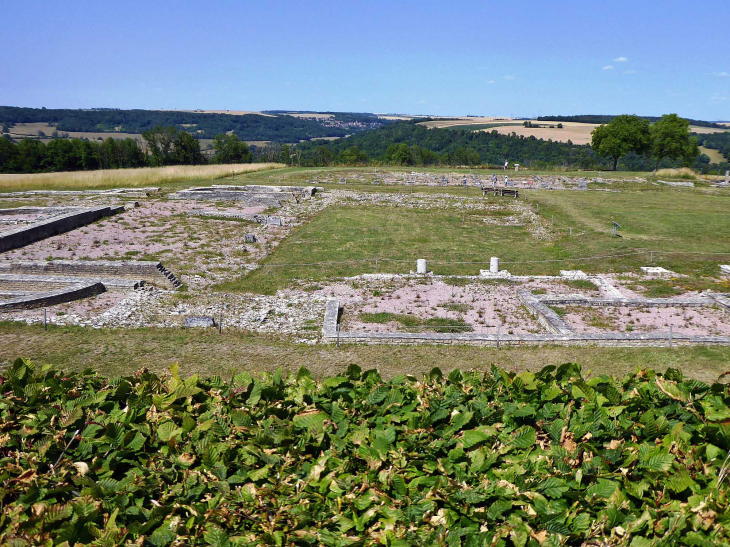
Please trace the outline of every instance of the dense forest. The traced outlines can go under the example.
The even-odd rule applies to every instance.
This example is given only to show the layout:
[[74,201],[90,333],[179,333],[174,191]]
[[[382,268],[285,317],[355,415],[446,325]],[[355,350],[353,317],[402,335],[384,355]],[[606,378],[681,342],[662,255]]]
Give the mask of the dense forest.
[[[608,159],[598,157],[589,145],[579,145],[514,135],[501,135],[497,131],[477,132],[453,128],[445,129],[430,129],[420,124],[423,120],[396,123],[376,130],[329,142],[315,141],[300,144],[297,148],[302,156],[294,161],[302,165],[314,166],[336,163],[366,163],[370,162],[407,165],[501,165],[506,161],[532,168],[546,168],[557,167],[587,169],[608,169],[613,167]],[[654,170],[654,162],[650,157],[629,153],[618,162],[621,170],[644,171]],[[710,159],[705,155],[700,155],[691,166],[702,173],[710,170]],[[665,159],[660,162],[659,168],[682,166],[682,162]]]
[[[555,116],[541,116],[536,119],[539,121],[553,121],[604,124],[610,123],[617,115],[585,115],[563,116],[557,115]],[[717,123],[686,118],[692,126],[726,129],[726,127]],[[644,116],[639,117],[652,122],[659,121],[662,117]]]
[[388,123],[371,114],[351,114],[335,113],[334,117],[323,120],[306,119],[287,115],[259,115],[255,114],[239,115],[173,111],[98,109],[86,110],[31,108],[0,106],[0,125],[8,129],[14,124],[39,122],[56,124],[56,130],[62,132],[112,132],[141,133],[156,126],[173,126],[181,130],[187,130],[197,139],[210,139],[219,134],[233,132],[243,141],[270,141],[280,143],[295,143],[309,139],[327,137],[340,137]]
[[47,144],[35,139],[23,139],[17,144],[6,138],[0,138],[0,173],[27,173],[107,169],[138,167],[150,165],[147,155],[136,140],[132,139],[117,140],[110,138],[102,142],[94,142],[78,139],[54,139]]

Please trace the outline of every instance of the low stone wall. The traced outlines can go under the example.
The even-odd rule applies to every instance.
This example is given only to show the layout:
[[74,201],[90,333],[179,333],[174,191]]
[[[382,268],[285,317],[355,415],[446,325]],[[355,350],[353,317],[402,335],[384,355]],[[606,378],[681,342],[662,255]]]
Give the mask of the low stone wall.
[[7,293],[15,292],[26,293],[50,291],[63,288],[80,283],[101,282],[107,290],[118,290],[125,291],[137,289],[145,285],[145,281],[141,279],[125,278],[105,278],[91,277],[35,275],[11,274],[0,274],[0,291]]
[[72,277],[130,279],[146,282],[152,284],[159,284],[164,278],[164,283],[175,288],[180,287],[181,283],[172,272],[159,262],[126,260],[121,261],[52,260],[54,261],[16,261],[5,263],[0,263],[0,274],[61,276]]
[[224,185],[215,185],[208,187],[197,187],[181,190],[168,196],[174,199],[212,200],[227,200],[243,202],[247,204],[278,208],[282,206],[283,202],[289,202],[312,197],[320,188],[315,187],[279,186],[251,185],[240,186]]
[[636,307],[649,308],[672,307],[703,307],[713,305],[716,301],[710,297],[668,298],[599,298],[585,297],[581,295],[532,295],[534,299],[546,305],[573,306],[620,307]]
[[104,292],[105,288],[103,284],[96,280],[91,280],[68,285],[62,288],[50,291],[32,293],[0,301],[0,311],[6,312],[7,311],[19,310],[50,306],[96,295]]
[[[730,337],[710,335],[695,336],[678,333],[623,333],[619,332],[599,333],[576,333],[542,301],[527,291],[520,291],[517,296],[551,333],[543,334],[509,334],[505,335],[468,333],[411,333],[343,332],[338,329],[340,304],[338,300],[329,300],[326,305],[322,334],[324,343],[352,343],[406,345],[426,344],[447,345],[471,345],[488,347],[557,345],[562,346],[633,347],[663,347],[697,345],[713,345],[730,346]],[[559,332],[562,328],[567,332]]]
[[56,235],[67,232],[79,227],[84,226],[100,219],[123,211],[125,207],[119,206],[100,206],[102,207],[85,208],[17,228],[0,234],[0,252],[4,252],[31,244],[37,241]]
[[336,300],[329,300],[326,304],[322,333],[325,338],[337,338],[339,318],[340,302]]
[[521,289],[518,293],[518,298],[529,312],[537,318],[539,323],[551,333],[562,335],[567,335],[573,333],[573,329],[553,310],[548,307],[545,302],[540,300],[534,295],[528,291]]

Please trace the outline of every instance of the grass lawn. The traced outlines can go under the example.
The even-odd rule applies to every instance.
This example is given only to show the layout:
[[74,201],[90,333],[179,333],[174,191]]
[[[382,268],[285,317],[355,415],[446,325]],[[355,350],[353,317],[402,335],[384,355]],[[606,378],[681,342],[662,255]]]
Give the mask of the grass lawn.
[[[464,218],[459,210],[424,210],[363,205],[330,207],[296,230],[262,263],[262,267],[239,279],[220,285],[224,290],[272,293],[288,286],[295,279],[323,280],[327,278],[375,272],[375,257],[379,257],[378,272],[405,273],[415,269],[416,258],[427,258],[434,273],[474,275],[487,265],[491,256],[500,256],[502,267],[515,274],[557,274],[562,269],[581,269],[588,272],[634,271],[650,262],[649,250],[655,250],[654,263],[683,274],[690,274],[698,283],[700,276],[718,276],[718,264],[730,259],[730,193],[694,189],[626,192],[535,191],[527,199],[549,225],[553,235],[549,240],[537,240],[525,227],[485,225],[483,212],[466,213]],[[710,280],[703,280],[696,288],[730,289]],[[582,261],[576,258],[627,254],[633,252],[642,254]],[[621,238],[611,237],[612,219],[621,224]],[[504,198],[489,198],[489,203],[508,203]],[[707,253],[705,254],[666,254],[671,253]]]
[[337,347],[330,345],[306,346],[271,337],[224,330],[220,335],[215,330],[183,329],[100,329],[50,326],[47,332],[40,326],[15,323],[0,323],[0,352],[6,364],[19,357],[29,357],[38,363],[50,363],[63,370],[79,370],[90,367],[104,375],[112,376],[129,374],[143,367],[158,373],[179,362],[181,375],[197,373],[203,376],[218,375],[229,379],[232,370],[275,371],[278,367],[294,372],[304,365],[317,377],[336,375],[352,363],[366,369],[377,368],[386,379],[402,373],[420,376],[437,366],[446,372],[455,368],[485,370],[493,363],[508,369],[535,371],[546,365],[576,362],[583,365],[585,371],[621,376],[641,366],[663,371],[668,367],[681,368],[685,375],[710,383],[729,368],[730,348],[716,347],[658,348],[610,348],[542,347],[497,349],[465,346],[377,346],[357,345]]

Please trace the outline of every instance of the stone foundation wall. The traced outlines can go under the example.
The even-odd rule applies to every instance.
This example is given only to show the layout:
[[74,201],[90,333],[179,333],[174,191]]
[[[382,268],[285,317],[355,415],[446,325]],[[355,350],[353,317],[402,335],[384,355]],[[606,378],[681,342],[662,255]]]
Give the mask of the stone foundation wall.
[[70,231],[79,227],[87,225],[100,219],[124,211],[124,206],[103,206],[101,207],[85,208],[28,225],[0,234],[0,252],[4,252],[31,244],[37,241],[56,235]]
[[85,281],[79,283],[66,286],[52,291],[40,292],[16,297],[0,301],[0,311],[8,311],[28,309],[50,306],[96,295],[105,292],[105,287],[100,281]]
[[[527,291],[519,291],[518,296],[532,314],[536,314],[542,324],[547,323],[546,328],[551,332],[544,334],[510,334],[504,335],[468,333],[409,333],[343,332],[338,329],[340,304],[338,300],[329,300],[326,305],[322,334],[324,343],[351,343],[405,345],[427,344],[446,345],[471,345],[489,347],[543,346],[547,345],[570,346],[625,347],[660,347],[702,345],[713,345],[730,346],[730,337],[710,335],[698,336],[664,333],[576,333],[556,314],[535,296]],[[566,328],[567,332],[555,332]]]
[[73,260],[55,260],[51,261],[17,261],[0,264],[0,274],[61,276],[95,278],[117,278],[141,280],[151,284],[158,284],[162,282],[175,288],[180,286],[181,282],[166,268],[160,262],[150,261],[95,261]]

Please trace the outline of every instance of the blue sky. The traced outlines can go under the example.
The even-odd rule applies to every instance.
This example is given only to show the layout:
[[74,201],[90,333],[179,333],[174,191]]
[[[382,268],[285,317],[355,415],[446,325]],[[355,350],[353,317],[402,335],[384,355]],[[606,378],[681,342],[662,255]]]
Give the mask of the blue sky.
[[536,1],[404,1],[342,2],[263,1],[247,2],[135,1],[113,2],[0,0],[3,28],[0,34],[0,104],[41,107],[195,108],[245,110],[277,109],[387,112],[416,114],[533,116],[555,114],[630,114],[657,115],[670,112],[697,119],[730,120],[730,5],[727,0],[681,1],[670,0]]

